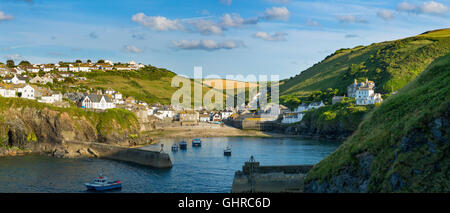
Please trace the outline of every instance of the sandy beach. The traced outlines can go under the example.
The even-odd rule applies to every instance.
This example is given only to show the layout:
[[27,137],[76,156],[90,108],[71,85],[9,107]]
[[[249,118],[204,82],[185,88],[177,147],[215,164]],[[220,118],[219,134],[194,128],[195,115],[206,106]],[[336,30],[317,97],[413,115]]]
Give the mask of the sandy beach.
[[165,127],[164,129],[155,130],[147,133],[147,135],[156,141],[161,138],[185,138],[208,137],[289,137],[289,135],[279,134],[259,131],[253,130],[243,130],[231,127],[224,125],[204,123],[199,124],[194,126]]

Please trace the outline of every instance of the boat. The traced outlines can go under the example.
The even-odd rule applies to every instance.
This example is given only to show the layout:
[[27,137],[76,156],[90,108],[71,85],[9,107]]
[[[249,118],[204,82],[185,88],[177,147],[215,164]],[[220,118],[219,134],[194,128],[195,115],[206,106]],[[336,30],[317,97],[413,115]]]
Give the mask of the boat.
[[232,151],[230,146],[227,146],[224,150],[224,155],[227,156],[231,156],[231,153]]
[[192,146],[195,147],[200,147],[202,142],[201,141],[199,138],[196,138],[192,140]]
[[95,178],[92,182],[88,183],[85,183],[85,187],[86,186],[88,190],[101,191],[116,189],[120,189],[122,186],[122,181],[120,180],[113,181],[109,181],[108,178],[100,174],[99,177]]
[[178,147],[179,148],[177,144],[173,144],[171,148],[173,152],[174,151],[178,151]]
[[187,142],[183,140],[183,141],[180,142],[179,147],[181,149],[185,150],[187,147]]

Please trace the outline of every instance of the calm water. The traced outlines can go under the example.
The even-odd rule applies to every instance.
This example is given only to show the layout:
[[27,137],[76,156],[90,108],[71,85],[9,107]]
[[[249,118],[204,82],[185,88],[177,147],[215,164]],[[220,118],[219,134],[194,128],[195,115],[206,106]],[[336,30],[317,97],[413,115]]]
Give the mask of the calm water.
[[[233,137],[229,138],[202,138],[202,147],[194,148],[188,140],[188,149],[175,152],[170,151],[172,144],[178,140],[168,139],[162,141],[166,151],[170,153],[173,164],[173,169],[153,169],[129,163],[100,159],[59,159],[50,157],[34,155],[15,157],[0,158],[0,192],[85,192],[84,183],[92,180],[101,171],[112,179],[119,179],[124,181],[123,188],[119,192],[180,192],[184,193],[195,192],[230,192],[235,171],[240,170],[245,161],[252,155],[263,165],[313,164],[318,162],[337,148],[340,143],[307,140],[292,138],[264,138]],[[223,149],[228,145],[232,145],[232,156],[228,157],[223,155]],[[160,145],[145,147],[148,149],[159,149]]]

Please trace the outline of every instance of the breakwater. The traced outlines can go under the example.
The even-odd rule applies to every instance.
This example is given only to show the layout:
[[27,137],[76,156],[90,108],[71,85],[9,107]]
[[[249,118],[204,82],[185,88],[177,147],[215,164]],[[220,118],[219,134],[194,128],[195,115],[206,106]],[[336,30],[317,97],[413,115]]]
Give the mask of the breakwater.
[[314,165],[297,165],[275,166],[260,166],[259,162],[254,161],[253,156],[247,163],[246,161],[241,171],[236,171],[235,174],[232,187],[232,193],[259,193],[263,192],[267,193],[288,192],[303,192],[303,187],[304,183],[303,180],[305,175]]
[[90,150],[96,156],[100,158],[130,162],[142,165],[147,166],[158,168],[172,168],[172,163],[170,157],[167,153],[155,151],[145,150],[137,148],[128,148],[114,145],[98,143],[90,142],[65,142],[73,149],[79,149],[84,148]]

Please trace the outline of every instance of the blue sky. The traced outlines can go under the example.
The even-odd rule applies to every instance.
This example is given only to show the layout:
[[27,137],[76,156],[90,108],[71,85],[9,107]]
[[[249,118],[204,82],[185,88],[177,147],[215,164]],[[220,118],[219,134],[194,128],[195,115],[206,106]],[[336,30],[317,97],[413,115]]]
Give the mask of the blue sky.
[[62,61],[109,59],[113,61],[134,61],[166,68],[180,74],[193,76],[193,66],[203,66],[204,74],[215,74],[225,77],[226,74],[278,74],[283,78],[294,76],[338,49],[412,36],[426,31],[450,26],[449,0],[423,1],[411,0],[389,1],[359,0],[331,0],[327,1],[295,0],[200,0],[122,1],[116,0],[94,1],[82,0],[72,1],[50,0],[0,0],[0,62],[9,59],[28,60],[34,63],[55,63]]

